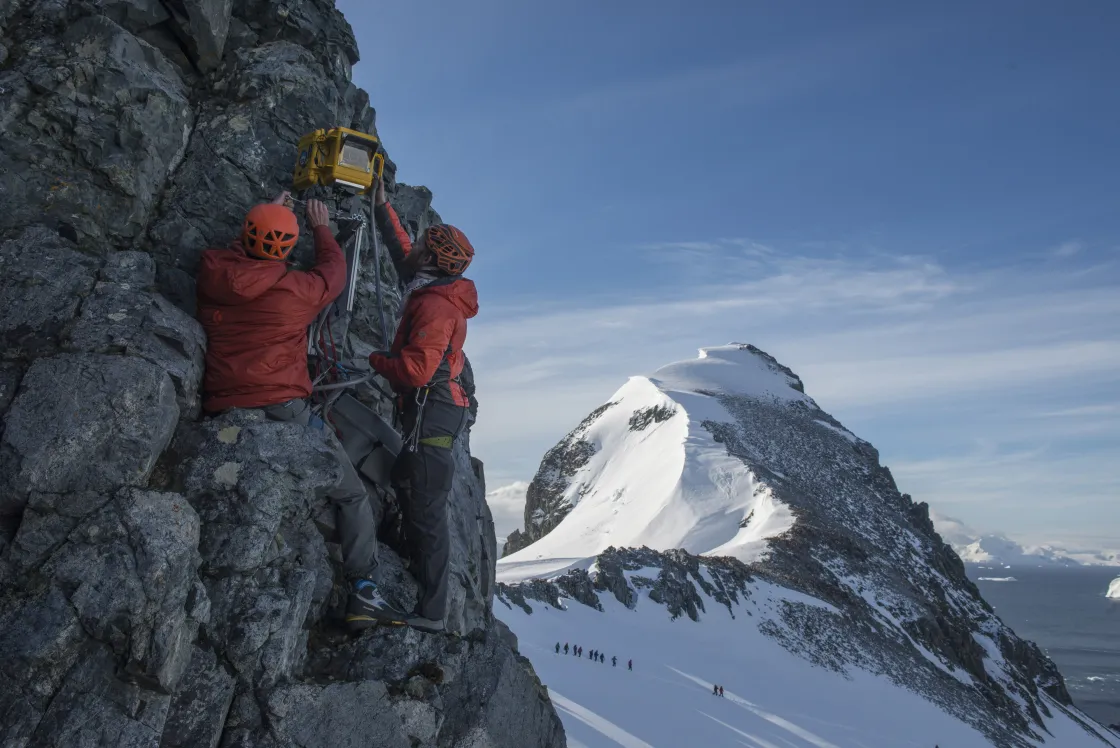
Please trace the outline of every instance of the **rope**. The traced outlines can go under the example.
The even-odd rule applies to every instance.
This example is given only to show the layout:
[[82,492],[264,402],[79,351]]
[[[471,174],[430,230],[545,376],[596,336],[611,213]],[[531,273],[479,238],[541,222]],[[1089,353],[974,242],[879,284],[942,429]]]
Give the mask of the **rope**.
[[381,272],[382,272],[381,247],[378,235],[375,216],[375,202],[376,190],[371,190],[370,205],[370,234],[374,252],[375,276],[375,292],[382,338],[381,343],[382,348],[388,347],[390,340],[383,299]]

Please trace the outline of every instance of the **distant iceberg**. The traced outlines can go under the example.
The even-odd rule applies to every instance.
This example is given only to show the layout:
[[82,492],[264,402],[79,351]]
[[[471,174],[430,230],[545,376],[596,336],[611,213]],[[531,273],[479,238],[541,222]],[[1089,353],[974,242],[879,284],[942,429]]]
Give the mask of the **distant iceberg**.
[[1107,592],[1106,597],[1114,599],[1120,599],[1120,577],[1116,577],[1110,584]]
[[1004,582],[1014,582],[1018,580],[1014,577],[979,577],[977,581]]

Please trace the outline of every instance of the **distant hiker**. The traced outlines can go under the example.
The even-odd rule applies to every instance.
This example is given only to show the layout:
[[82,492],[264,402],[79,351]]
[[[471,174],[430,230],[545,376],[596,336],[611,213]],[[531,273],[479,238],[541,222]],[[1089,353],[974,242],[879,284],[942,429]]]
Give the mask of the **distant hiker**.
[[713,684],[713,695],[718,695],[719,691],[719,689],[718,685]]
[[474,249],[461,230],[446,224],[430,225],[413,245],[386,196],[383,180],[378,182],[374,196],[376,222],[402,283],[401,320],[390,351],[375,351],[368,357],[372,370],[386,378],[398,395],[405,443],[392,469],[392,478],[406,527],[420,598],[407,624],[426,631],[443,631],[447,607],[451,544],[447,500],[456,470],[451,448],[467,422],[474,388],[463,350],[467,332],[467,320],[478,314],[478,297],[474,283],[462,275],[473,259]]
[[569,655],[569,644],[565,643],[563,648],[564,650],[565,655]]
[[633,664],[632,659],[628,661],[628,668],[631,672],[633,669]]
[[203,408],[209,416],[234,408],[259,409],[269,420],[294,422],[323,431],[341,464],[341,480],[326,493],[335,510],[345,576],[350,588],[345,620],[352,629],[368,628],[377,620],[404,623],[405,614],[392,608],[379,593],[374,580],[377,564],[377,540],[372,508],[363,483],[333,432],[311,413],[307,398],[313,393],[307,362],[307,325],[342,292],[346,284],[346,260],[329,227],[328,208],[320,201],[308,200],[305,214],[314,236],[316,264],[309,272],[289,270],[285,262],[299,238],[299,222],[287,204],[291,196],[285,191],[268,204],[257,204],[247,213],[240,237],[227,248],[203,250],[197,280],[197,316],[208,337],[203,385]]
[[560,645],[558,641],[555,646],[555,653],[558,655],[560,651]]
[[719,688],[719,694],[722,698],[724,695],[724,689],[721,685]]
[[617,656],[612,656],[611,661],[612,659],[612,667],[617,667]]
[[599,657],[600,663],[606,664],[605,663],[605,656],[603,653],[599,653]]

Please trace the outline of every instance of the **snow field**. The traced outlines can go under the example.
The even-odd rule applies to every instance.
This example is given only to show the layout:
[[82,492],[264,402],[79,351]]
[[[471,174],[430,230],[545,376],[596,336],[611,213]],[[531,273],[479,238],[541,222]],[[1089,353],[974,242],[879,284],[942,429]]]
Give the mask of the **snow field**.
[[[991,746],[983,735],[920,696],[878,676],[854,668],[846,675],[815,666],[790,652],[758,630],[760,620],[774,620],[780,606],[790,604],[830,605],[767,583],[756,584],[748,602],[735,607],[735,615],[708,598],[700,623],[683,617],[671,621],[666,610],[643,593],[635,610],[629,610],[609,595],[602,595],[603,614],[570,599],[563,611],[532,601],[533,614],[496,602],[494,613],[518,635],[521,651],[528,656],[552,696],[573,748],[770,748],[909,748],[929,748],[935,744],[963,748]],[[1042,745],[1064,748],[1120,746],[1120,738],[1094,739],[1051,701],[1056,716],[1046,724],[1054,736]],[[554,653],[556,643],[583,646],[584,658]],[[606,654],[605,665],[587,658],[592,648]],[[712,696],[712,684],[723,685],[725,697]],[[626,671],[628,659],[634,659],[635,671]],[[619,657],[618,667],[611,666],[611,656]]]

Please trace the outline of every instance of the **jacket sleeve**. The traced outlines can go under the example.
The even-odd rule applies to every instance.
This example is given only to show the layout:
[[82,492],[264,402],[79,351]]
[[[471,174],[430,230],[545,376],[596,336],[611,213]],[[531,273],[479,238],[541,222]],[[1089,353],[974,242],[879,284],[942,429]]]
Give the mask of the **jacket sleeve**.
[[375,219],[377,223],[377,227],[384,241],[402,283],[406,284],[412,280],[412,275],[404,265],[404,261],[412,251],[411,240],[402,225],[397,214],[389,202],[382,205],[375,206]]
[[447,301],[431,295],[416,305],[408,339],[398,355],[371,354],[369,359],[372,368],[387,379],[397,391],[403,391],[420,387],[431,381],[447,349],[456,326],[456,313],[454,307]]
[[314,240],[316,252],[316,264],[309,272],[296,273],[296,294],[307,304],[312,316],[316,315],[341,294],[346,282],[346,263],[344,255],[328,226],[319,226],[314,229]]

